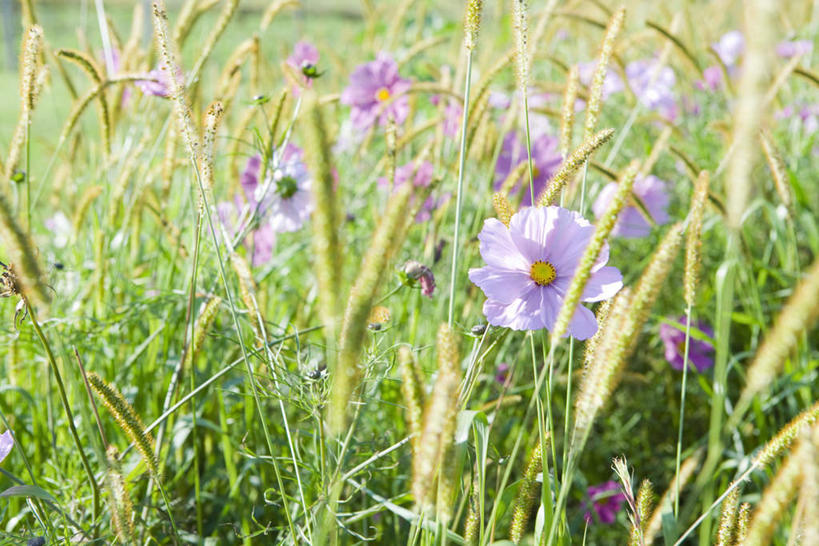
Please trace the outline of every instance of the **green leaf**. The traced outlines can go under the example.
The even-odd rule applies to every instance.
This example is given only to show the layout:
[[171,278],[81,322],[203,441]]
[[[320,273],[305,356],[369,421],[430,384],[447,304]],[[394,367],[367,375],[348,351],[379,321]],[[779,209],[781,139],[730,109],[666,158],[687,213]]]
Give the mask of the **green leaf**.
[[36,498],[51,502],[56,504],[57,501],[46,491],[39,487],[32,485],[23,485],[19,486],[13,486],[0,493],[0,497],[21,497]]

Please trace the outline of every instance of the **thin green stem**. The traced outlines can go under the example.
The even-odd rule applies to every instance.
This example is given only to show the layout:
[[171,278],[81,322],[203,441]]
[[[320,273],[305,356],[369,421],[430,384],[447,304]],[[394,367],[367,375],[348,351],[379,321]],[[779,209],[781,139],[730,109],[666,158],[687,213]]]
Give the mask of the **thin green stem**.
[[465,80],[465,86],[464,103],[461,128],[461,138],[459,156],[459,166],[457,188],[456,207],[455,228],[452,249],[452,259],[450,281],[450,289],[448,307],[448,325],[452,327],[454,316],[454,303],[458,262],[459,243],[464,187],[464,174],[466,154],[466,143],[469,108],[469,101],[471,86],[472,56],[472,50],[467,50],[467,66]]
[[678,519],[679,510],[680,474],[681,456],[683,435],[684,423],[684,416],[686,395],[689,351],[690,341],[691,305],[689,303],[686,308],[686,324],[684,348],[684,352],[683,373],[681,385],[681,399],[678,438],[676,449],[676,457],[675,472],[676,480],[674,500],[674,517]]

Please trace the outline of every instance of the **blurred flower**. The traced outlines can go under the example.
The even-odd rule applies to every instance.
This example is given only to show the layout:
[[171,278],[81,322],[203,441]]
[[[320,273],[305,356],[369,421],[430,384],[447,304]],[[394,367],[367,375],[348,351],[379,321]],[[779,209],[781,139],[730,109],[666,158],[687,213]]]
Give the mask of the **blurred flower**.
[[[434,168],[431,162],[425,161],[418,163],[412,161],[397,168],[395,172],[395,179],[393,191],[397,191],[400,186],[411,180],[415,187],[419,188],[429,186],[432,180]],[[451,194],[447,193],[437,199],[430,195],[425,201],[415,219],[416,223],[421,223],[429,220],[432,212],[448,200]],[[382,187],[387,187],[389,184],[388,178],[380,177],[377,183]]]
[[[672,324],[662,323],[660,327],[659,334],[664,344],[665,350],[665,358],[674,369],[683,370],[684,365],[685,337],[684,331]],[[696,368],[699,373],[714,366],[713,354],[714,346],[709,342],[690,337],[688,359]],[[714,331],[704,322],[699,321],[691,326],[713,339]],[[685,324],[686,319],[684,315],[676,319],[678,323]]]
[[776,47],[777,55],[783,58],[791,58],[800,55],[806,55],[812,52],[813,45],[810,40],[801,40],[787,41],[787,40],[779,43]]
[[403,271],[406,275],[408,279],[418,282],[421,288],[421,291],[424,296],[431,298],[436,287],[434,275],[428,267],[414,260],[408,260],[403,267]]
[[798,119],[806,135],[810,135],[819,129],[819,103],[807,105],[790,105],[782,109],[775,114],[776,119],[784,120],[785,119]]
[[[458,136],[462,119],[463,107],[454,99],[449,99],[443,113],[443,132],[446,137],[454,138]],[[439,106],[441,99],[438,95],[433,95],[430,99],[433,105]]]
[[148,79],[135,81],[135,85],[146,95],[159,96],[157,97],[168,98],[170,93],[170,78],[167,70],[157,68],[152,70],[146,75]]
[[73,235],[73,225],[63,212],[59,211],[44,221],[44,226],[52,233],[52,242],[56,248],[64,248],[68,243]]
[[[592,508],[597,520],[604,524],[610,524],[614,523],[616,519],[616,515],[621,509],[626,499],[625,495],[621,492],[618,483],[614,481],[609,481],[593,486],[587,487],[587,494],[592,504]],[[590,524],[593,520],[592,512],[587,509],[585,516],[586,522]]]
[[[594,226],[577,213],[560,207],[550,206],[537,208],[527,207],[513,215],[508,228],[496,218],[486,219],[479,237],[481,254],[487,266],[469,270],[469,279],[482,289],[487,298],[482,309],[490,325],[507,327],[516,330],[552,329],[579,261],[594,232]],[[612,298],[622,286],[622,277],[617,267],[604,267],[608,259],[608,248],[606,244],[601,251],[581,298],[585,302],[594,302]],[[582,305],[578,305],[568,329],[568,334],[578,339],[588,339],[597,331],[597,324],[594,314]]]
[[[669,222],[669,216],[667,210],[670,198],[668,192],[666,182],[652,175],[637,179],[633,187],[632,193],[640,200],[647,210],[656,225],[663,225]],[[647,236],[651,230],[651,226],[640,209],[636,206],[626,206],[621,212],[616,225],[612,231],[612,235],[627,238],[638,238]],[[617,189],[617,183],[611,182],[604,187],[593,204],[592,208],[595,216],[599,218],[604,214],[615,194]]]
[[[712,44],[712,48],[716,53],[728,71],[729,75],[733,77],[736,72],[736,63],[744,51],[745,45],[744,35],[739,30],[733,30],[723,35],[718,42]],[[723,77],[723,68],[718,65],[714,65],[707,68],[703,71],[703,80],[694,84],[700,89],[709,89],[713,91],[719,88],[722,83]]]
[[[305,41],[301,41],[295,44],[293,52],[286,62],[303,76],[303,83],[306,88],[312,87],[312,80],[320,76],[316,67],[319,59],[319,55],[318,51],[314,45]],[[298,96],[301,90],[294,87],[293,92]]]
[[3,434],[0,434],[0,463],[4,460],[12,450],[14,443],[12,435],[10,430],[6,430]]
[[506,381],[510,367],[507,363],[501,363],[497,366],[496,371],[495,380],[497,383],[504,384]]
[[[547,183],[563,160],[559,151],[559,140],[555,137],[544,133],[532,139],[532,155],[535,198],[546,187]],[[499,190],[510,173],[521,163],[528,160],[528,156],[525,139],[519,137],[517,131],[510,131],[504,138],[502,149],[496,163],[494,189]],[[530,192],[528,188],[529,175],[527,170],[511,190],[510,194],[520,188],[523,180],[527,189],[524,192],[522,204],[529,207],[532,203]]]
[[404,94],[411,86],[410,80],[400,77],[397,64],[387,53],[378,53],[376,60],[358,66],[350,76],[350,83],[341,96],[341,103],[351,106],[351,119],[355,128],[361,131],[367,130],[378,120],[381,125],[385,125],[389,116],[393,117],[396,123],[400,125],[404,122],[409,112],[408,98]]
[[673,121],[677,118],[678,109],[673,89],[676,82],[674,71],[670,67],[660,65],[658,59],[644,59],[631,62],[627,65],[625,70],[629,86],[635,94],[642,105],[649,110],[657,111],[664,118]]

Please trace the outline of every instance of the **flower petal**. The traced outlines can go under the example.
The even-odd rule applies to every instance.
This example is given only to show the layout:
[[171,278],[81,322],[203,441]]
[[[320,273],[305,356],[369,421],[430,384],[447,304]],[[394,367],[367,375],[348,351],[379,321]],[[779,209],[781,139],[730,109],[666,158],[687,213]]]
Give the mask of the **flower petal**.
[[479,235],[481,256],[488,265],[508,270],[516,269],[528,273],[531,263],[519,252],[510,235],[510,230],[501,222],[494,218],[489,218],[484,221],[484,226]]
[[526,273],[516,270],[503,269],[491,266],[480,268],[469,269],[469,279],[480,288],[488,298],[503,304],[510,304],[535,286],[533,282]]
[[582,305],[578,305],[568,328],[568,333],[573,337],[579,340],[583,340],[591,338],[596,332],[598,328],[597,322],[593,313],[587,308]]
[[581,300],[588,302],[595,302],[605,300],[614,296],[623,287],[622,275],[616,267],[608,266],[600,269],[592,274],[586,285]]

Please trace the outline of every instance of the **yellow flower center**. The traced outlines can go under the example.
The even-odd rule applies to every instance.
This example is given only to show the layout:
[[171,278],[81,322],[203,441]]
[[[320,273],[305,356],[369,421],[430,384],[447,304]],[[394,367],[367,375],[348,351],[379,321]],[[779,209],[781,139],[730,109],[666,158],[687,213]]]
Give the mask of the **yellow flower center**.
[[383,102],[390,98],[390,93],[388,89],[384,87],[381,88],[376,91],[376,98],[379,102]]
[[553,265],[547,262],[541,261],[540,260],[533,263],[530,268],[530,277],[538,286],[546,286],[553,282],[556,278],[556,271]]

